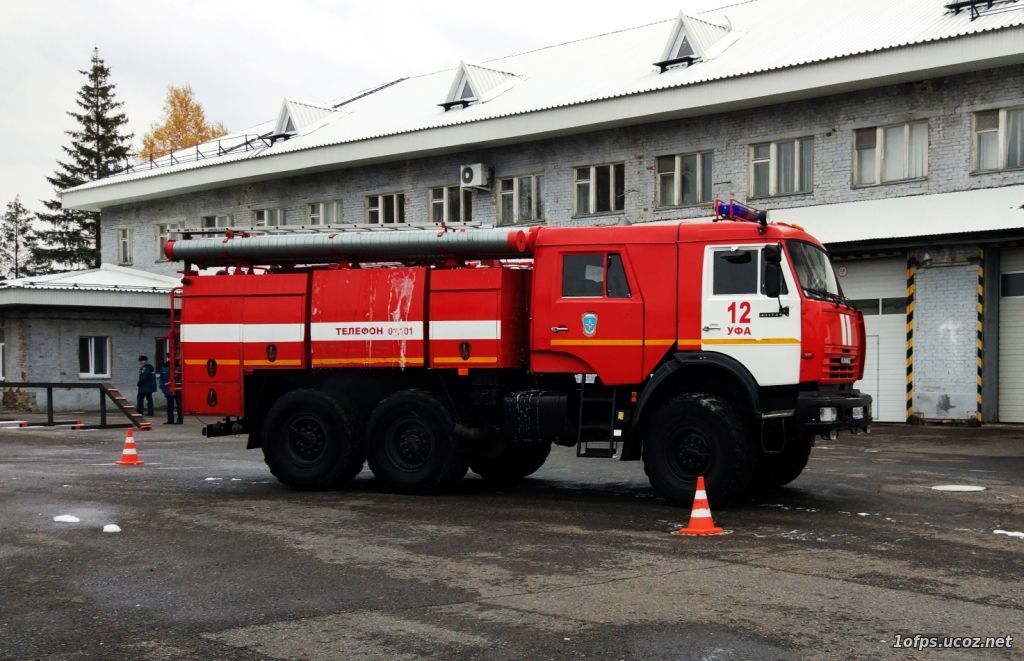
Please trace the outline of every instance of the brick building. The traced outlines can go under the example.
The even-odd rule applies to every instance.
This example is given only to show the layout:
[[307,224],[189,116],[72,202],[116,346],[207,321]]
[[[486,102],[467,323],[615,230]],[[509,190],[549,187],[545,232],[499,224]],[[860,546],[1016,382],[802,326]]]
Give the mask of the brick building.
[[806,227],[830,246],[846,293],[868,315],[869,353],[863,388],[875,395],[875,415],[879,420],[940,419],[1024,422],[1024,133],[1024,5],[1013,1],[973,2],[863,0],[857,3],[755,0],[476,64],[388,81],[373,89],[318,102],[284,99],[276,119],[154,163],[137,163],[117,175],[64,192],[67,207],[102,211],[104,261],[170,275],[177,266],[162,260],[161,244],[172,232],[188,228],[254,227],[272,232],[359,227],[390,231],[413,225],[589,224],[662,222],[708,216],[712,198],[734,196]]

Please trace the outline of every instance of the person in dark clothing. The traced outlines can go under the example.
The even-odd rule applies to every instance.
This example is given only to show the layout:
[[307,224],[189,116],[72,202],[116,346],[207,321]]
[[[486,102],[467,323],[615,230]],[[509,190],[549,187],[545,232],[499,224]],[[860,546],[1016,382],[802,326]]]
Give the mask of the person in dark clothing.
[[136,409],[140,414],[143,413],[143,407],[144,403],[148,404],[146,415],[150,417],[154,416],[154,407],[153,394],[157,388],[156,377],[154,368],[148,361],[148,357],[144,355],[139,355],[139,368],[137,404]]
[[172,390],[170,361],[168,359],[161,368],[159,372],[159,383],[161,391],[164,395],[167,401],[167,421],[163,424],[182,424],[183,420],[182,415],[180,391],[176,392]]

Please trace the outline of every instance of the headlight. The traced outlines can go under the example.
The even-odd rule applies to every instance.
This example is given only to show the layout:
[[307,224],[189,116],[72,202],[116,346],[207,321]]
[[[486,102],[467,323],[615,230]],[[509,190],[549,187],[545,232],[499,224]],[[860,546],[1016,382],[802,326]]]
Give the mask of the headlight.
[[836,421],[837,417],[837,411],[835,407],[821,407],[819,411],[819,420],[822,422],[832,422]]
[[862,420],[864,417],[864,407],[859,406],[855,407],[852,407],[851,412],[853,420]]

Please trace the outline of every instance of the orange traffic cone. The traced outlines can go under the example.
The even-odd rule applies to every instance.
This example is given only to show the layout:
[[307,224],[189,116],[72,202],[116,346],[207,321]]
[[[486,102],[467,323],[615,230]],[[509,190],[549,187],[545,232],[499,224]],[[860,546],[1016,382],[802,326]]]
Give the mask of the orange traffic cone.
[[699,476],[697,480],[697,486],[691,513],[691,517],[688,526],[672,533],[676,535],[715,535],[723,533],[723,529],[715,526],[708,503],[703,476]]
[[127,466],[142,465],[145,463],[139,457],[137,452],[132,429],[128,428],[124,446],[120,459],[113,463],[120,465]]

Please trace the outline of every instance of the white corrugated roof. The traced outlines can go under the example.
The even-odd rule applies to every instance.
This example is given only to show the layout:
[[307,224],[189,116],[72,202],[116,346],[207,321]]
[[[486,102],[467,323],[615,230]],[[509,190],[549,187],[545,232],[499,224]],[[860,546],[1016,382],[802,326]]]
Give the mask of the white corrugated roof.
[[[327,117],[315,131],[275,144],[269,148],[107,178],[71,190],[78,191],[182,171],[205,168],[240,159],[262,158],[318,148],[506,117],[663,90],[693,88],[693,95],[700,97],[702,84],[874,53],[892,51],[914,45],[1008,29],[1019,31],[1024,45],[1024,2],[997,1],[994,9],[972,22],[969,11],[954,15],[944,9],[947,0],[914,0],[906,3],[887,0],[751,0],[696,15],[703,22],[731,26],[733,32],[719,40],[730,45],[709,60],[660,74],[651,64],[659,58],[678,18],[500,58],[487,63],[487,68],[517,76],[515,83],[491,100],[448,112],[438,107],[452,86],[453,69],[402,79],[363,96],[356,95],[336,117]],[[974,56],[968,47],[956,56],[968,60]],[[242,133],[258,133],[259,126]],[[326,99],[333,91],[324,89]]]
[[101,264],[100,268],[51,274],[0,281],[0,289],[73,290],[144,292],[157,292],[166,293],[181,283],[179,279],[145,271],[109,264]]

